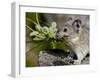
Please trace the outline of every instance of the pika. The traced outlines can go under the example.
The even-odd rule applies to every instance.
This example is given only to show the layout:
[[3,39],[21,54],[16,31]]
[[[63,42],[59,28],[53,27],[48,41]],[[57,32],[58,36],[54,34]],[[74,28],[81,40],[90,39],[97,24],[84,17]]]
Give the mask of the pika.
[[87,23],[83,22],[83,24],[81,19],[83,18],[75,17],[77,18],[72,19],[74,18],[71,18],[67,21],[65,23],[62,28],[63,29],[60,29],[57,33],[57,38],[59,39],[63,38],[66,42],[67,46],[68,45],[70,50],[72,51],[71,54],[74,54],[78,57],[76,58],[78,59],[74,60],[74,64],[81,64],[82,60],[84,59],[87,54],[89,54],[89,22],[85,22]]
[[54,21],[57,23],[58,32],[57,33],[57,39],[62,39],[62,38],[66,41],[66,45],[68,45],[71,52],[71,55],[75,54],[77,57],[74,61],[74,64],[81,64],[82,60],[84,59],[87,54],[89,54],[89,30],[90,32],[89,23],[89,15],[82,15],[66,14],[44,14],[44,17],[48,23],[50,23]]

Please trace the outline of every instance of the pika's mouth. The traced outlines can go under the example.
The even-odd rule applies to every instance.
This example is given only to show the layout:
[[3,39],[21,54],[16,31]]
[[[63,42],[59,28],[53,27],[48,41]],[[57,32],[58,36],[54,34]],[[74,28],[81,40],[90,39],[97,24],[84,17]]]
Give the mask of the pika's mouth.
[[68,35],[62,35],[64,36],[59,35],[61,36],[57,35],[56,36],[56,37],[59,41],[59,39],[68,38]]
[[62,36],[68,38],[68,35],[67,35]]
[[67,39],[68,39],[68,37],[70,36],[66,35],[57,34],[56,37],[57,41],[62,42]]
[[64,41],[64,37],[60,37],[62,38],[57,38],[57,41],[61,42]]

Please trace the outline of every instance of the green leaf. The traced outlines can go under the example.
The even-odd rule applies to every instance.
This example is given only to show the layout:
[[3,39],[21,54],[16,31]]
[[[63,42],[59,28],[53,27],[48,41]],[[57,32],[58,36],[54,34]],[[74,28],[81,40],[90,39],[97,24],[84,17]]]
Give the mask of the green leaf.
[[40,25],[36,25],[35,27],[37,31],[41,31],[41,26]]
[[35,36],[39,34],[39,32],[38,31],[34,31],[30,33],[30,36]]
[[36,35],[36,37],[43,39],[46,38],[44,34],[40,34]]
[[34,38],[33,39],[33,40],[38,41],[42,40],[42,38],[36,37]]
[[56,26],[57,26],[56,22],[52,22],[51,25],[50,29],[52,32],[56,32],[57,30]]
[[47,34],[48,34],[49,30],[49,28],[45,26],[42,28],[42,33]]
[[57,26],[56,22],[52,22],[51,27],[57,28],[55,27]]

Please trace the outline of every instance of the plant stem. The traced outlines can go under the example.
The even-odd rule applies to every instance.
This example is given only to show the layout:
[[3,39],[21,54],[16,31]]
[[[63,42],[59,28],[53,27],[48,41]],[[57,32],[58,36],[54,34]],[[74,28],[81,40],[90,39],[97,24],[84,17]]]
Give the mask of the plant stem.
[[27,25],[26,26],[29,30],[34,31],[34,30]]
[[39,21],[38,17],[39,19],[38,14],[37,12],[36,15],[36,20],[38,25],[40,25]]
[[27,18],[25,19],[31,22],[36,25],[38,24],[29,18]]
[[29,50],[25,53],[27,54],[34,49],[38,48],[42,43],[38,43],[38,44],[34,46]]
[[51,40],[52,48],[55,49],[55,43],[52,41]]

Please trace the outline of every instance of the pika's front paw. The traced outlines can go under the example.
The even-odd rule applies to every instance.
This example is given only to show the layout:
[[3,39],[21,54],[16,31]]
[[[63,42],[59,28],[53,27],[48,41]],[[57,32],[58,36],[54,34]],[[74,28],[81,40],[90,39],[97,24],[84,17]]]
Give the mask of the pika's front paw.
[[79,60],[74,60],[74,63],[72,64],[77,65],[81,64],[81,61]]

